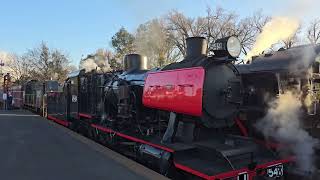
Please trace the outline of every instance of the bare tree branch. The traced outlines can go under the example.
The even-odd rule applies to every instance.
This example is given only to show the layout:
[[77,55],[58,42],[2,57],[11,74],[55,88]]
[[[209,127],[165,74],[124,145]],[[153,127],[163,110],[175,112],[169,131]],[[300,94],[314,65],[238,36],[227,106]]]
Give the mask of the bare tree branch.
[[310,43],[315,44],[320,42],[320,19],[316,19],[312,21],[307,29],[307,37],[310,42]]

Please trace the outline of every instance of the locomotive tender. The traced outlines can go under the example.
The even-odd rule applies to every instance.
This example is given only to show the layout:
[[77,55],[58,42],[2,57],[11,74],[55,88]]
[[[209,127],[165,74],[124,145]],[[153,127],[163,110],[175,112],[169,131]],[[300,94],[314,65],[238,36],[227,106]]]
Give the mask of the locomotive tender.
[[[125,154],[169,177],[181,178],[181,176],[190,178],[211,179],[258,179],[283,178],[285,168],[292,159],[283,159],[263,145],[250,138],[242,136],[243,127],[238,118],[240,108],[243,103],[243,89],[239,73],[233,62],[240,53],[240,43],[236,37],[225,38],[217,41],[210,49],[214,55],[208,56],[206,39],[198,37],[191,37],[186,40],[187,46],[187,55],[182,61],[170,64],[160,69],[147,70],[147,58],[138,54],[129,54],[124,59],[124,68],[122,72],[111,72],[102,74],[79,72],[70,76],[66,81],[63,93],[57,102],[48,107],[49,119],[84,133],[92,138]],[[55,108],[59,104],[61,108],[57,112]]]

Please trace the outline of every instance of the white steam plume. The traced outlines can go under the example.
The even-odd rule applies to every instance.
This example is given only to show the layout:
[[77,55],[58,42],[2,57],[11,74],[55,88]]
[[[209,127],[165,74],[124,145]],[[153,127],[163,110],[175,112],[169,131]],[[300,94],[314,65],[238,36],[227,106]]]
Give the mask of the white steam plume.
[[92,58],[88,59],[87,59],[81,62],[80,67],[85,69],[86,71],[87,72],[97,69],[98,67],[94,60],[95,59],[90,59]]
[[245,59],[247,60],[254,56],[258,55],[272,46],[272,45],[284,40],[288,39],[294,36],[298,29],[300,24],[298,19],[287,17],[273,17],[263,28],[262,32],[258,35],[255,43],[252,49],[248,53]]
[[87,72],[94,70],[96,70],[99,72],[106,72],[110,70],[110,65],[109,65],[107,57],[109,56],[108,52],[104,51],[103,49],[99,49],[94,55],[90,55],[85,59],[80,62],[80,68],[84,68],[86,71]]
[[302,114],[301,109],[302,105],[301,101],[298,96],[293,93],[289,91],[281,95],[276,99],[269,104],[269,108],[266,116],[257,123],[256,126],[259,130],[261,130],[265,137],[274,139],[278,141],[285,146],[278,150],[283,153],[287,153],[292,152],[296,157],[296,161],[299,169],[310,172],[314,169],[313,162],[314,148],[318,141],[309,135],[309,133],[305,130],[304,130],[300,120]]
[[260,54],[264,51],[270,48],[275,44],[283,40],[289,39],[295,35],[299,27],[300,21],[305,19],[312,18],[310,19],[317,17],[318,13],[318,8],[316,8],[320,6],[320,0],[284,0],[278,3],[282,3],[281,7],[280,12],[276,12],[272,18],[263,28],[262,32],[258,35],[255,43],[252,49],[245,58],[246,61],[250,60],[252,56],[255,56]]

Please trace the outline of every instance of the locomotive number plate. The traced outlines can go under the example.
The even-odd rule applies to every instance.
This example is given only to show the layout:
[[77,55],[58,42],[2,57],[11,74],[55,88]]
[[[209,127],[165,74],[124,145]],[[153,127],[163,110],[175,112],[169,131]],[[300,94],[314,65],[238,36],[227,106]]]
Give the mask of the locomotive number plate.
[[273,166],[272,166],[268,168],[266,173],[267,177],[274,178],[282,177],[283,175],[283,165],[281,164]]
[[72,102],[75,103],[77,102],[77,95],[72,95]]

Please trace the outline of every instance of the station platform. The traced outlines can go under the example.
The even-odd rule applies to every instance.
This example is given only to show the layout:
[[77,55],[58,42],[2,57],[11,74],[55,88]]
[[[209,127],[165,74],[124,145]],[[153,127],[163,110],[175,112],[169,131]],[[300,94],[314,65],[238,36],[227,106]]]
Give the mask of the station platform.
[[86,180],[115,180],[124,179],[128,180],[157,179],[168,179],[163,176],[111,150],[61,126],[39,116],[23,110],[0,111],[0,179],[11,180]]

